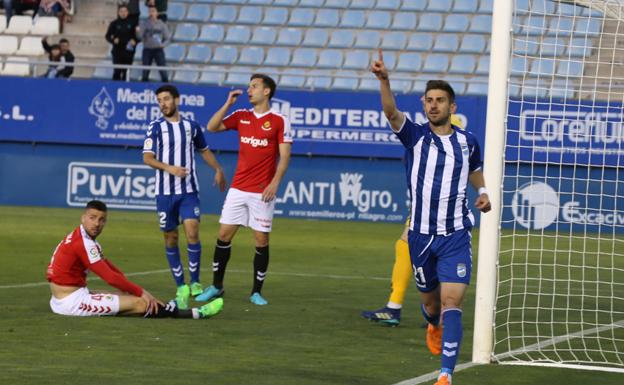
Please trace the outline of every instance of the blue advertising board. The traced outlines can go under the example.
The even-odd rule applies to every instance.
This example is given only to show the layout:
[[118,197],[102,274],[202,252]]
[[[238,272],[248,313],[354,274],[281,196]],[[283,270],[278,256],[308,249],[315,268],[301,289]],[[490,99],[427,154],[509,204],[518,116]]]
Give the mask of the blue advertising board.
[[[38,79],[1,77],[0,88],[12,91],[0,93],[0,141],[19,141],[23,142],[134,146],[142,146],[146,129],[150,121],[161,116],[154,92],[159,83],[133,83],[91,80]],[[369,92],[332,92],[279,90],[272,100],[272,108],[287,115],[295,132],[294,137],[293,154],[363,157],[402,158],[403,150],[395,135],[391,133],[381,108],[379,93]],[[183,115],[205,126],[210,117],[224,104],[230,88],[179,84],[181,94],[180,109]],[[484,136],[486,97],[458,97],[459,116],[466,128],[476,134],[482,144]],[[421,109],[420,95],[396,95],[397,105],[413,119],[421,123],[427,121]],[[209,145],[215,150],[236,151],[238,147],[236,133],[206,134]],[[240,97],[231,110],[251,107],[246,97]]]

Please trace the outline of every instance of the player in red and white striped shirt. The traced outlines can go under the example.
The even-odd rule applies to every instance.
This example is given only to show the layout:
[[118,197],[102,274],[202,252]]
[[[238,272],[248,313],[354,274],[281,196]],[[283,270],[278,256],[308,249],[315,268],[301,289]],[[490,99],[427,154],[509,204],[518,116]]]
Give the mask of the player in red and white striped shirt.
[[[53,312],[61,315],[78,316],[123,315],[141,314],[147,317],[204,318],[217,314],[223,306],[222,300],[212,302],[201,307],[188,310],[179,310],[174,300],[165,305],[144,289],[128,280],[120,270],[104,257],[100,244],[95,239],[102,231],[107,221],[107,207],[102,201],[89,201],[81,218],[81,225],[63,239],[56,248],[47,269],[47,276],[52,294],[50,305]],[[118,289],[123,293],[103,292],[91,292],[86,288],[88,270],[92,271],[113,287]]]
[[206,128],[213,133],[228,130],[237,130],[239,140],[239,152],[238,163],[231,187],[225,199],[220,220],[221,224],[215,250],[213,265],[213,284],[195,299],[207,300],[223,295],[223,282],[226,266],[230,256],[231,242],[241,224],[250,227],[254,233],[256,250],[254,256],[254,280],[250,301],[257,305],[264,305],[268,303],[261,295],[262,286],[267,273],[269,258],[269,234],[271,230],[277,189],[287,169],[290,158],[292,139],[292,132],[288,118],[278,113],[271,111],[269,103],[276,90],[275,81],[265,74],[253,74],[250,79],[247,95],[253,108],[248,110],[238,110],[226,117],[227,111],[244,91],[240,90],[231,91],[225,103],[211,118]]

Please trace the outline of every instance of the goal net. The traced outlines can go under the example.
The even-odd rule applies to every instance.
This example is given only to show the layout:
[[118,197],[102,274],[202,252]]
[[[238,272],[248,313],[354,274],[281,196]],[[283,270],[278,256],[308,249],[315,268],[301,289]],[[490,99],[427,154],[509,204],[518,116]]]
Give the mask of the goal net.
[[[506,364],[530,364],[624,371],[624,22],[624,0],[513,0],[507,84],[507,94],[500,205],[495,293],[490,361]],[[484,171],[488,172],[487,153]]]

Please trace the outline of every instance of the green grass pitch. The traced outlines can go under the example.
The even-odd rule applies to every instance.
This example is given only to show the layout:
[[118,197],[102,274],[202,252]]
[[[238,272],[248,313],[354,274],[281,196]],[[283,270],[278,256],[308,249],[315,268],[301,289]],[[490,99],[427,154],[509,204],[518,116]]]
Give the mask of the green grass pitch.
[[[439,368],[439,359],[431,356],[425,345],[416,289],[411,285],[405,304],[401,326],[394,328],[383,327],[359,318],[360,310],[380,307],[387,300],[395,241],[403,228],[398,224],[276,219],[271,237],[271,264],[263,292],[270,303],[267,307],[255,307],[248,302],[252,276],[252,234],[244,229],[236,236],[226,278],[225,308],[221,314],[210,320],[152,320],[120,317],[100,318],[73,318],[54,315],[49,308],[49,290],[45,283],[45,269],[56,244],[78,224],[81,210],[2,206],[0,212],[0,384],[253,384],[258,385],[391,384],[432,372]],[[134,280],[160,298],[169,299],[174,296],[173,282],[168,269],[155,213],[111,210],[107,227],[99,239],[106,255]],[[531,384],[565,385],[598,383],[602,385],[621,384],[624,380],[621,374],[546,368],[484,365],[457,372],[453,382],[458,385]],[[207,215],[202,218],[203,263],[202,274],[204,284],[211,281],[210,265],[218,225],[216,216]],[[474,283],[467,297],[464,315],[465,330],[459,363],[470,361],[474,310]],[[108,286],[91,278],[90,288],[100,289]]]

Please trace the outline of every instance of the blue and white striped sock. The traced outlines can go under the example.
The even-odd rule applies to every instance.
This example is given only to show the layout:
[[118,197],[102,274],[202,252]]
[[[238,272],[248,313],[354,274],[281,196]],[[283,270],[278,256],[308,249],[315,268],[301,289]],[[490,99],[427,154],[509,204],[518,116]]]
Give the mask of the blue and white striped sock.
[[191,277],[191,282],[199,282],[200,272],[200,265],[201,253],[202,249],[201,246],[201,242],[194,244],[189,243],[187,248],[188,254],[189,272]]
[[170,248],[166,246],[166,254],[167,258],[172,274],[177,286],[184,285],[185,281],[184,274],[184,270],[181,264],[181,260],[180,255],[179,248],[177,246]]

